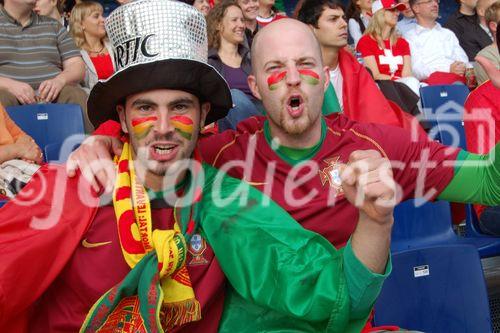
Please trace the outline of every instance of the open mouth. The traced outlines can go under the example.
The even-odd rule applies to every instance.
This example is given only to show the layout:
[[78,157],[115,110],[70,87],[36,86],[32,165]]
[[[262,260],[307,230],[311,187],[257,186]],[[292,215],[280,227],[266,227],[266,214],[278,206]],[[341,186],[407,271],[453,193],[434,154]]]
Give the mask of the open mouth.
[[162,162],[166,162],[175,159],[177,155],[180,146],[174,143],[155,143],[150,146],[150,157],[154,160],[156,160]]
[[302,113],[304,106],[302,97],[299,95],[291,95],[288,100],[287,107],[289,114],[293,117],[299,117]]
[[160,155],[165,155],[173,151],[176,147],[175,145],[154,145],[153,148],[155,152],[156,153]]

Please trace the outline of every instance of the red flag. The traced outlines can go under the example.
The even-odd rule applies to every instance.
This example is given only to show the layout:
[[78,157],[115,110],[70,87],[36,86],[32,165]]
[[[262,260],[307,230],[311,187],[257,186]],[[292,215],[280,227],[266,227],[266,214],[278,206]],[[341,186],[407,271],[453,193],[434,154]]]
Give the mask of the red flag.
[[[10,201],[0,209],[2,220],[0,227],[0,332],[26,332],[29,308],[49,286],[59,274],[73,254],[94,216],[99,199],[92,194],[88,183],[80,182],[80,177],[69,179],[66,174],[64,166],[44,165],[32,178],[15,200]],[[76,191],[79,185],[82,191]]]

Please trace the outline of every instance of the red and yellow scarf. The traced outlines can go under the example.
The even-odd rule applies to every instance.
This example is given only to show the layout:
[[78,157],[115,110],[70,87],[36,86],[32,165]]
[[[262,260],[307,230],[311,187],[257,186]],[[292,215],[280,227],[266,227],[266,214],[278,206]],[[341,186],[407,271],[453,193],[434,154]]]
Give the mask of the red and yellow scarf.
[[180,325],[201,319],[200,304],[196,299],[192,288],[188,271],[185,265],[187,250],[185,236],[189,239],[195,229],[195,223],[193,219],[193,209],[201,198],[201,191],[197,187],[193,192],[192,205],[188,207],[188,222],[183,233],[176,218],[173,230],[153,230],[150,203],[146,190],[137,180],[132,159],[131,146],[126,142],[118,162],[118,172],[113,199],[121,248],[125,260],[132,270],[121,283],[110,290],[97,301],[89,312],[80,332],[163,332]]

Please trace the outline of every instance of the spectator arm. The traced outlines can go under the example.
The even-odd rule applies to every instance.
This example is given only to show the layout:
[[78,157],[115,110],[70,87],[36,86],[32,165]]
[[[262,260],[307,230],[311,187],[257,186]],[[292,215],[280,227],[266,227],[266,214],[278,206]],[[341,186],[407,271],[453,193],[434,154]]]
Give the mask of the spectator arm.
[[365,65],[371,72],[374,79],[375,80],[390,80],[390,76],[386,75],[380,73],[374,56],[367,56],[363,58]]
[[0,89],[7,90],[13,80],[9,78],[0,76]]
[[356,20],[352,19],[349,19],[348,24],[348,29],[349,33],[353,39],[354,43],[355,47],[362,36],[361,30],[359,24]]
[[461,47],[458,39],[454,33],[450,33],[450,39],[453,45],[453,50],[452,55],[454,60],[456,61],[460,61],[466,64],[467,65],[469,65],[469,59],[466,53],[462,47]]
[[81,57],[73,57],[63,61],[63,71],[56,77],[59,79],[63,79],[64,85],[73,84],[77,84],[84,79],[85,75],[85,65]]
[[0,145],[0,164],[10,160],[16,159],[18,156],[17,154],[18,150],[15,143],[10,144]]
[[408,77],[412,76],[412,75],[411,56],[407,55],[403,57],[403,64],[402,77]]
[[427,79],[431,73],[435,71],[427,66],[423,60],[424,58],[422,54],[416,48],[411,46],[411,66],[413,74],[416,78],[420,81]]

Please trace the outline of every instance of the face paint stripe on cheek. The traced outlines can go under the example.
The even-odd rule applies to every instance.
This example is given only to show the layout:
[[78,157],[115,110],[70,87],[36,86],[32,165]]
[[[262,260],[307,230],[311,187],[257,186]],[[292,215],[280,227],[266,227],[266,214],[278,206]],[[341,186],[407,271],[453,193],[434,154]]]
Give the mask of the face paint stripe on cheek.
[[147,117],[140,117],[132,119],[131,124],[132,122],[132,126],[136,126],[142,123],[150,121],[157,121],[157,117],[155,116],[151,116]]
[[320,77],[319,76],[316,72],[308,69],[303,69],[298,71],[302,80],[311,85],[317,85],[319,82]]
[[150,130],[154,125],[154,124],[157,120],[157,116],[151,116],[149,117],[140,117],[132,119],[131,123],[132,125],[135,136],[139,138],[139,139],[144,137],[148,134]]
[[180,135],[186,139],[191,140],[193,131],[193,122],[191,118],[184,116],[174,116],[170,118],[170,122],[171,124]]
[[271,91],[275,90],[278,88],[278,84],[282,81],[283,81],[287,74],[287,72],[285,71],[281,71],[283,72],[274,73],[269,76],[267,80],[268,86]]

